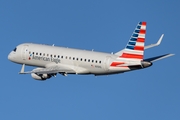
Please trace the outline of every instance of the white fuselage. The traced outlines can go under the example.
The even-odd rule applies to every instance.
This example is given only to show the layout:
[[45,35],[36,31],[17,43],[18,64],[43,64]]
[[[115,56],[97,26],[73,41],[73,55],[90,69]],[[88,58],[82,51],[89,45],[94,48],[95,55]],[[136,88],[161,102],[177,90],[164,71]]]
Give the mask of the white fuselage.
[[[159,45],[163,37],[163,34],[157,43],[145,47],[146,24],[146,22],[139,22],[136,27],[127,44],[125,48],[119,51],[114,54],[105,53],[101,52],[90,51],[77,49],[60,47],[52,45],[52,46],[48,45],[29,43],[24,43],[19,45],[8,55],[8,59],[13,62],[23,65],[21,69],[20,74],[31,74],[32,78],[39,80],[45,80],[57,75],[59,73],[65,76],[68,74],[85,74],[104,75],[120,73],[126,72],[134,70],[146,68],[151,66],[152,62],[172,56],[173,54],[167,54],[146,59],[144,59],[144,50]],[[24,71],[26,65],[37,67],[31,71]]]
[[[29,43],[25,43],[17,46],[16,49],[9,54],[8,59],[16,63],[29,65],[30,66],[45,68],[52,66],[66,67],[69,70],[68,74],[92,74],[99,75],[112,74],[125,72],[131,70],[133,70],[128,67],[129,63],[133,65],[136,64],[140,65],[140,61],[138,61],[134,60],[134,61],[126,59],[120,58],[117,55],[100,52],[91,51],[83,50],[68,48],[38,44]],[[123,66],[117,66],[116,64],[120,62],[121,62],[125,65]]]

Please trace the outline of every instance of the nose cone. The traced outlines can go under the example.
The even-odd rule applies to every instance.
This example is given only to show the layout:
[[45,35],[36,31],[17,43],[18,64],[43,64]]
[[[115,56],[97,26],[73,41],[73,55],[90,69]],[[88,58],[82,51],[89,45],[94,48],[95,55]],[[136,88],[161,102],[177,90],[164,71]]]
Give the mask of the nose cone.
[[9,52],[8,59],[8,60],[13,61],[13,57],[12,53],[13,55],[12,51],[10,54]]

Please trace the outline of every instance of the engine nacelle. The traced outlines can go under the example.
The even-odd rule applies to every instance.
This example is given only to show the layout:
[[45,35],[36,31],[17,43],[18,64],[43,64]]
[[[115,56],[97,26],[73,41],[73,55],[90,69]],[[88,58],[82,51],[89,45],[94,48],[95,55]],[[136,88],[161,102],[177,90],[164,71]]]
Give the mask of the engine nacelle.
[[51,75],[47,74],[40,74],[40,75],[33,73],[31,73],[32,78],[34,78],[36,80],[45,80],[51,78]]

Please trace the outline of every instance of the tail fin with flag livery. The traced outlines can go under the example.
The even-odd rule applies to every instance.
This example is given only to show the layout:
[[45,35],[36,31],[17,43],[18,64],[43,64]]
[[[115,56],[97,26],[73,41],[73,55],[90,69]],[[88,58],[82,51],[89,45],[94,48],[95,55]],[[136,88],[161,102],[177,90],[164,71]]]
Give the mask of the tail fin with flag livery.
[[130,39],[126,47],[126,48],[121,51],[115,54],[118,55],[119,55],[120,58],[126,58],[130,59],[143,60],[144,56],[144,45],[145,41],[146,27],[146,22],[139,22],[132,35],[130,38]]

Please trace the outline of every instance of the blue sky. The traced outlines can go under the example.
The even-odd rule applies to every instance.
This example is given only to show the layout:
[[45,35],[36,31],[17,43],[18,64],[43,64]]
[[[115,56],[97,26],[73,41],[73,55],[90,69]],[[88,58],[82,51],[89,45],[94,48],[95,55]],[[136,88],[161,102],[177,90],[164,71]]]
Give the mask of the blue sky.
[[[75,120],[133,120],[160,120],[180,120],[180,94],[179,63],[179,52],[178,43],[179,45],[180,9],[180,2],[176,0],[172,1],[163,1],[159,0],[153,1],[135,0],[93,0],[89,1],[79,0],[68,0],[64,1],[56,0],[32,0],[28,1],[22,0],[0,0],[0,38],[1,42],[0,47],[1,53],[1,69],[0,92],[0,119],[5,120],[10,120],[14,119],[23,120],[41,119],[48,120],[52,119]],[[145,55],[146,58],[167,53],[175,53],[176,55],[172,57],[156,62],[152,67],[145,69],[122,74],[97,77],[91,75],[87,76],[70,75],[66,77],[59,75],[56,77],[43,82],[32,79],[30,75],[18,75],[21,66],[8,61],[7,56],[12,49],[19,44],[26,42],[41,43],[69,47],[106,52],[116,52],[124,48],[134,29],[139,21],[147,21],[147,27],[146,44],[155,43],[164,32],[165,35],[162,44],[158,47],[146,50]],[[33,69],[32,67],[26,67],[27,71]]]

